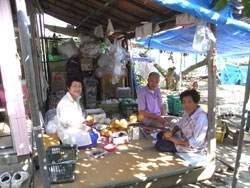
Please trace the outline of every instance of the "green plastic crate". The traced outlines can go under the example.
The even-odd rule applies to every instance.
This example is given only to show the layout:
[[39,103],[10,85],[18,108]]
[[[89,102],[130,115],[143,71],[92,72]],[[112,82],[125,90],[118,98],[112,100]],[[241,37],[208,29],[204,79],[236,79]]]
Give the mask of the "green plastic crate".
[[173,115],[179,115],[179,113],[184,111],[183,107],[181,103],[180,98],[178,95],[168,95],[167,97],[168,107],[169,113]]

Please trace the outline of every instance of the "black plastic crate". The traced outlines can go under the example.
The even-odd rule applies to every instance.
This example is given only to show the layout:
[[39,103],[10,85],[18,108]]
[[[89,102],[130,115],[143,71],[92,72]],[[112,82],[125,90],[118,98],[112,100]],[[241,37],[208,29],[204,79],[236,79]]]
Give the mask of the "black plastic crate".
[[138,111],[138,104],[136,99],[130,98],[123,98],[119,99],[119,108],[125,118],[129,118],[130,115],[136,113],[137,115]]
[[56,183],[62,183],[73,182],[75,178],[74,175],[75,166],[77,155],[77,145],[57,145],[53,146],[49,146],[47,150],[46,151],[47,167],[49,176],[49,179],[51,184]]

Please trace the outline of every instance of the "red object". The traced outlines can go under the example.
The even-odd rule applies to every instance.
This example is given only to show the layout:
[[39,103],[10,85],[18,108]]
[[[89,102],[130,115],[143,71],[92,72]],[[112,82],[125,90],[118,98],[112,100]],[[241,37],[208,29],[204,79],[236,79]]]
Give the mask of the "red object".
[[108,144],[104,144],[103,147],[106,151],[111,152],[116,150],[117,145],[113,143],[106,143]]

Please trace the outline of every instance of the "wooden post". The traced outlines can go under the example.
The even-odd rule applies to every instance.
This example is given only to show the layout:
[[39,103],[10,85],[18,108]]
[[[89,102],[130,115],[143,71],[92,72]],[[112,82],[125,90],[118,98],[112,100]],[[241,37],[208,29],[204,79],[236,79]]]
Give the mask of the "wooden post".
[[13,146],[18,156],[30,154],[28,134],[28,128],[26,122],[23,99],[21,83],[21,68],[19,59],[17,54],[17,50],[14,31],[12,15],[9,0],[0,0],[0,25],[1,29],[0,32],[0,36],[1,46],[0,44],[1,70],[3,83],[6,99],[6,103],[7,111],[11,128],[11,133],[13,141]]
[[249,56],[248,69],[247,80],[245,89],[245,93],[243,107],[241,119],[241,126],[239,134],[238,145],[237,155],[236,158],[234,174],[232,184],[232,188],[236,188],[237,187],[237,183],[239,174],[239,169],[241,156],[243,144],[244,132],[245,123],[246,119],[245,117],[246,109],[246,105],[249,100],[250,88],[250,74],[249,76],[250,70],[250,54]]
[[[216,149],[216,139],[215,135],[216,135],[215,120],[215,116],[216,96],[216,76],[217,68],[215,63],[216,53],[216,46],[215,42],[211,41],[211,47],[207,53],[207,57],[208,75],[208,101],[209,101],[207,105],[208,105],[208,155],[210,159],[215,159]],[[215,37],[216,35],[216,26],[213,24],[211,24],[210,27],[210,28],[213,33]]]

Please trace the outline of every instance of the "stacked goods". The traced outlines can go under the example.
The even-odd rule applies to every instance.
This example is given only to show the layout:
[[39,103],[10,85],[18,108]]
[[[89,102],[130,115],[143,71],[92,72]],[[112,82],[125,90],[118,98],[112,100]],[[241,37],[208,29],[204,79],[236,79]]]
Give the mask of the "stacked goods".
[[116,90],[119,87],[124,87],[125,85],[125,76],[120,76],[118,80],[117,78],[116,80],[110,75],[106,76],[101,77],[100,81],[101,97],[102,100],[115,98]]
[[92,78],[84,78],[84,84],[83,82],[84,90],[84,97],[85,107],[88,108],[94,108],[96,107],[97,99],[97,87],[98,81],[96,79]]
[[78,57],[74,57],[70,58],[67,62],[66,73],[67,71],[67,79],[71,79],[73,76],[73,78],[77,78],[78,80],[82,80],[82,74],[81,65]]
[[58,103],[65,94],[66,93],[65,90],[60,90],[58,91],[52,91],[50,92],[49,101],[49,109],[51,109],[56,108]]
[[98,107],[102,108],[104,110],[108,117],[112,117],[111,116],[119,111],[119,101],[116,99],[106,99],[108,100],[103,100],[99,103],[101,104],[98,104]]
[[114,133],[121,131],[126,131],[129,123],[128,122],[126,119],[114,119],[110,122],[112,123],[106,128],[101,130],[100,133],[102,136],[109,137]]
[[131,92],[131,88],[129,87],[118,87],[116,90],[116,98],[131,98],[132,94]]
[[90,58],[86,57],[88,58],[80,57],[81,70],[84,71],[92,71],[93,69],[93,60],[94,59]]
[[120,109],[124,116],[124,117],[128,118],[131,114],[138,113],[138,104],[136,99],[130,98],[121,98],[123,99],[119,99],[120,103]]

